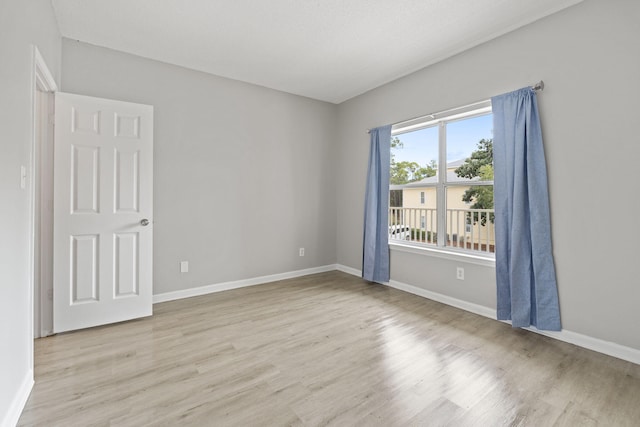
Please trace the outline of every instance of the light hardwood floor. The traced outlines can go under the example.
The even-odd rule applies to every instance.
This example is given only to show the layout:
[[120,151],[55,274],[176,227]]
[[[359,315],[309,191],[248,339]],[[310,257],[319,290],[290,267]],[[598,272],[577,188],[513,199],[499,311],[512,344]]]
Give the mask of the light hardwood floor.
[[153,317],[36,340],[35,368],[36,384],[18,425],[67,426],[111,425],[284,426],[290,425],[431,426],[636,426],[640,425],[640,366],[583,349],[390,288],[369,283],[340,272],[332,272],[155,305]]

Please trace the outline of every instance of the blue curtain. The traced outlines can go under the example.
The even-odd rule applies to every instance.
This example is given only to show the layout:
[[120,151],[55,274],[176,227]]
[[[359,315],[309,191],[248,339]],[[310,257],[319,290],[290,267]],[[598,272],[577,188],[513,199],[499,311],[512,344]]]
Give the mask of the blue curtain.
[[388,222],[390,157],[391,124],[370,130],[370,136],[371,140],[365,199],[363,255],[362,277],[366,280],[379,283],[388,282],[390,277],[389,262],[388,233]]
[[546,166],[535,90],[528,87],[492,98],[492,107],[494,118],[494,189],[497,297],[497,316],[499,320],[511,320],[513,327],[526,327],[532,325],[541,330],[561,330],[556,277],[552,251]]

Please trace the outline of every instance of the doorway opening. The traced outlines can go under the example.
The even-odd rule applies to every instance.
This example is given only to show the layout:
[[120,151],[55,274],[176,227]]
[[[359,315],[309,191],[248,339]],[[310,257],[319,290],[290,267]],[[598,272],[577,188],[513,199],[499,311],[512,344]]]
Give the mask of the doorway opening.
[[33,334],[35,338],[51,335],[53,330],[53,144],[54,94],[57,90],[57,86],[51,73],[37,47],[33,46],[32,111],[32,144],[31,148],[29,186],[31,204],[30,208],[31,230],[30,248],[31,280],[33,318]]

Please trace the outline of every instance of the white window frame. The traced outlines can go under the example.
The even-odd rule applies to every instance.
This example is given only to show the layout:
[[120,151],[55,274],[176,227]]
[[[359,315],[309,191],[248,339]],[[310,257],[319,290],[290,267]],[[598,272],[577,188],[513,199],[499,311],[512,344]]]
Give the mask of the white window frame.
[[426,192],[422,191],[420,193],[420,204],[425,204],[425,193]]
[[418,253],[423,252],[433,254],[437,256],[457,260],[461,257],[467,262],[471,261],[481,265],[494,265],[496,256],[492,253],[474,251],[450,246],[446,246],[447,227],[446,208],[446,196],[447,188],[459,186],[467,187],[493,185],[493,181],[453,182],[447,182],[446,153],[446,124],[477,117],[492,113],[491,101],[487,100],[465,106],[398,123],[392,126],[392,136],[397,136],[406,133],[437,126],[438,130],[438,167],[437,171],[438,179],[436,184],[426,184],[425,187],[436,187],[437,229],[437,241],[436,246],[417,242],[407,241],[399,243],[394,241],[389,243],[391,249],[407,252]]

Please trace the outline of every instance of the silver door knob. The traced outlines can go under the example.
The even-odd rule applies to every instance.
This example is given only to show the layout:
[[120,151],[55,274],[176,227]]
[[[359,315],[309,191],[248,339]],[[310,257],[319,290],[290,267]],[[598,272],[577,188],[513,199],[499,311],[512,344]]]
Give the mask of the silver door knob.
[[146,226],[149,225],[150,221],[149,220],[145,218],[140,221],[140,223],[142,226]]

